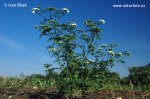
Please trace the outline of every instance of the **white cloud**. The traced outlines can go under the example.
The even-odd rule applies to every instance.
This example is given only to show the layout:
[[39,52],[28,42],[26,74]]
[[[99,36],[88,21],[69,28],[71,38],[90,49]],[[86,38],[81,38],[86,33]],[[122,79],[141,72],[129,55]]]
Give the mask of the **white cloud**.
[[28,49],[23,45],[21,44],[6,36],[0,33],[0,44],[1,44],[8,48],[9,50],[14,51],[25,51]]

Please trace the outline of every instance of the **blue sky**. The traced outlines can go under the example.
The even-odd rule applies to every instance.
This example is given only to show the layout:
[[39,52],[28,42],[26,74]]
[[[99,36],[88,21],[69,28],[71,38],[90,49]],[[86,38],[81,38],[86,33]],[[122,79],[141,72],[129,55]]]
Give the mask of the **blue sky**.
[[[1,0],[0,3],[0,76],[15,76],[23,73],[25,74],[40,73],[44,74],[44,70],[43,63],[51,63],[53,59],[48,53],[46,49],[47,43],[45,38],[39,39],[39,32],[33,28],[36,25],[40,22],[41,18],[31,13],[31,9],[36,6],[41,5],[43,8],[48,7],[52,7],[61,8],[65,7],[69,9],[70,13],[64,17],[70,21],[74,21],[79,25],[77,26],[82,26],[83,21],[90,19],[97,21],[100,19],[104,19],[107,23],[102,26],[103,31],[102,34],[102,39],[100,44],[104,43],[108,44],[115,43],[119,46],[115,49],[120,51],[127,50],[131,52],[132,54],[130,57],[126,58],[126,65],[122,64],[118,64],[111,70],[117,72],[121,74],[121,76],[125,76],[128,74],[127,67],[132,66],[137,66],[144,65],[150,62],[150,44],[149,46],[150,38],[150,1],[148,0],[90,0]],[[112,4],[144,4],[147,6],[144,8],[113,8]],[[22,8],[18,8],[4,7],[4,3],[9,3],[13,4],[20,3],[26,3],[28,7]]]

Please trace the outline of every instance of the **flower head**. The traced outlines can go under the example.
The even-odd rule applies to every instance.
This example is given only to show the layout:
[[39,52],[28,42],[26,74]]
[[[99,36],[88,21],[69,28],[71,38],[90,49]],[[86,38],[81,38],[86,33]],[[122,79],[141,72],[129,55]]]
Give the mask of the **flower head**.
[[57,43],[61,44],[63,43],[63,42],[62,40]]
[[31,10],[33,14],[34,14],[40,10],[39,8],[34,8]]
[[118,53],[119,56],[122,56],[122,53]]
[[62,8],[63,11],[69,13],[69,9],[65,8]]
[[100,18],[99,23],[105,24],[106,23],[105,20],[101,19]]
[[77,24],[73,22],[74,23],[70,23],[70,26],[75,27],[77,27]]
[[76,23],[72,23],[69,25],[76,26],[78,25]]
[[122,57],[123,56],[122,53],[119,52],[118,54],[117,52],[115,56],[118,57]]
[[102,50],[102,48],[100,47],[98,47],[98,50]]
[[108,47],[108,45],[107,44],[103,44],[99,47]]
[[116,54],[112,51],[107,51],[107,53],[113,56]]

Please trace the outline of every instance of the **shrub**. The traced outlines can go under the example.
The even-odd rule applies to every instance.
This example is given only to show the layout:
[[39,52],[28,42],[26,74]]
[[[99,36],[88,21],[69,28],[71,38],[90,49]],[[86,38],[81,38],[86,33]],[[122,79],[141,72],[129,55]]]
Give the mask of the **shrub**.
[[129,68],[129,74],[128,78],[132,83],[132,84],[136,85],[145,86],[150,86],[150,63],[144,66],[133,67]]
[[60,91],[65,93],[66,94],[74,94],[75,90],[79,90],[81,95],[83,91],[87,91],[93,86],[92,83],[96,83],[101,88],[103,84],[107,82],[109,78],[108,77],[107,73],[110,71],[108,69],[113,66],[114,66],[114,62],[116,61],[124,63],[123,59],[123,56],[127,56],[131,54],[130,53],[126,51],[120,52],[114,52],[113,49],[118,45],[114,44],[102,44],[99,42],[101,38],[101,31],[102,31],[101,27],[105,22],[106,21],[102,19],[98,21],[88,20],[84,22],[83,23],[85,27],[85,29],[78,28],[77,23],[71,21],[64,22],[64,21],[60,19],[65,15],[70,12],[67,8],[58,9],[50,7],[43,9],[43,10],[39,7],[32,9],[32,13],[35,14],[35,13],[42,17],[43,19],[38,26],[34,27],[39,30],[41,32],[40,37],[45,36],[48,40],[49,44],[47,48],[49,52],[56,60],[54,61],[59,63],[60,67],[59,66],[60,73],[57,78],[57,87]]
[[33,74],[29,76],[27,76],[23,79],[24,81],[24,86],[27,87],[32,87],[45,88],[55,88],[56,87],[55,80],[51,78],[49,78],[51,79],[47,78],[47,76],[39,74]]

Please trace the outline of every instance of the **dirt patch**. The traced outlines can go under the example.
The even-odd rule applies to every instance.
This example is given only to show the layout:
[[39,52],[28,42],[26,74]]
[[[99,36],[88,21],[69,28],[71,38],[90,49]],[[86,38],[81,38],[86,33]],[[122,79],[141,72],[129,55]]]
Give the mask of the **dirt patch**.
[[150,93],[146,92],[134,91],[124,91],[126,90],[122,91],[118,90],[114,91],[108,90],[103,90],[101,91],[89,94],[88,97],[89,95],[90,99],[150,99]]
[[[55,92],[54,90],[50,89],[46,89],[42,90],[44,89],[27,88],[21,89],[23,88],[8,88],[2,89],[1,87],[0,92],[0,99],[66,99],[64,95],[61,93]],[[150,99],[150,92],[133,91],[127,91],[123,90],[123,91],[118,90],[114,91],[108,90],[103,90],[99,91],[91,93],[83,93],[85,94],[78,99]],[[74,99],[76,99],[75,97]]]

